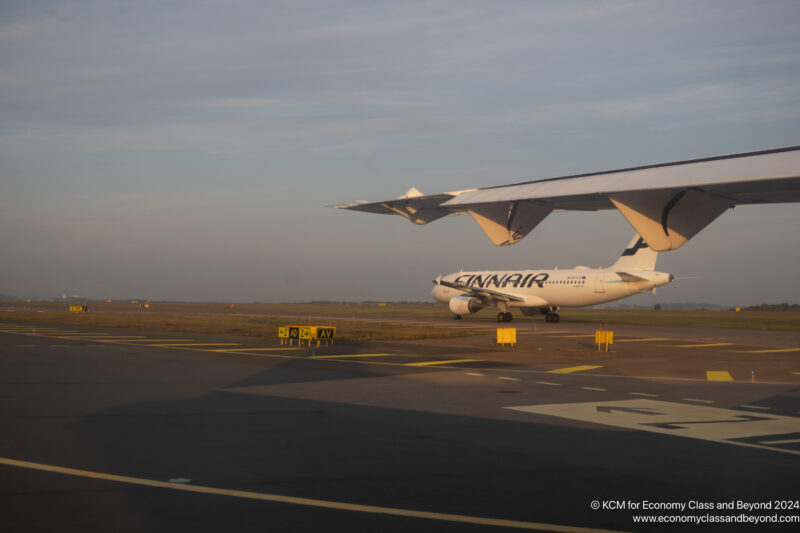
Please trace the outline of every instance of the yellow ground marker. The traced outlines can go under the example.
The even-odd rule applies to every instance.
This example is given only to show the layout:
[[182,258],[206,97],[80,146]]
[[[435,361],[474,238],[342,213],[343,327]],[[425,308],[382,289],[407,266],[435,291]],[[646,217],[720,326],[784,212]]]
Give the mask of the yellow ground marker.
[[547,373],[563,374],[567,374],[600,368],[603,366],[593,365],[582,365],[580,366],[570,367],[551,370]]
[[386,353],[373,353],[371,354],[360,354],[338,355],[316,356],[315,355],[314,359],[323,359],[346,358],[369,357],[373,357],[390,356],[396,354]]
[[131,477],[23,461],[0,457],[0,464],[13,467],[114,482],[193,493],[207,494],[253,500],[267,501],[287,504],[347,511],[453,522],[542,531],[566,533],[618,533],[613,531],[590,528],[472,516],[366,505],[247,491],[226,489],[197,485],[173,483],[142,478]]
[[792,352],[796,352],[800,351],[800,348],[785,348],[781,349],[774,349],[756,350],[743,352],[746,353],[771,353]]
[[731,375],[728,371],[706,371],[707,379],[709,381],[735,381]]
[[685,348],[704,347],[730,346],[733,343],[704,343],[703,344],[699,344],[677,345],[672,345],[671,347]]
[[443,365],[459,363],[477,362],[481,360],[465,359],[460,360],[443,360],[423,362],[413,363],[407,363],[406,366],[428,366]]

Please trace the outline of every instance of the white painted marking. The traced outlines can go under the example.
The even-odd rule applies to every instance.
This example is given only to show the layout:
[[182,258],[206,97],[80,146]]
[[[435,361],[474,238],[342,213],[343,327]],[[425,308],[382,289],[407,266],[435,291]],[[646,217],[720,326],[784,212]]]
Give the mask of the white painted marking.
[[699,399],[689,398],[683,398],[684,401],[688,401],[692,402],[710,404],[716,403],[715,401]]
[[538,384],[550,386],[560,386],[563,384],[557,383],[540,381],[535,382]]
[[498,379],[510,381],[519,381],[521,380],[517,378],[505,377],[499,377]]
[[630,392],[627,394],[632,395],[647,397],[657,397],[660,395],[647,393],[635,392]]
[[585,387],[580,387],[581,389],[591,391],[607,391],[607,389],[603,388],[590,387],[584,386]]
[[484,374],[476,373],[466,373],[466,375],[480,377],[485,377],[485,375]]
[[192,480],[188,478],[173,478],[167,481],[169,483],[186,484],[191,483]]
[[733,439],[755,438],[800,433],[800,418],[725,409],[645,399],[615,401],[535,405],[506,407],[508,409],[612,426],[723,443],[800,455],[800,451],[769,447],[761,443],[741,442]]

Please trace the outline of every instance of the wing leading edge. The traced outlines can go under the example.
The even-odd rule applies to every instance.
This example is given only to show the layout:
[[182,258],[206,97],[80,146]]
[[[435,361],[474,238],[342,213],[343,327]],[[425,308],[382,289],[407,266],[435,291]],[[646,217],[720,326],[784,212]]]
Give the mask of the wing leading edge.
[[511,245],[522,239],[554,210],[587,210],[618,209],[655,252],[677,249],[728,209],[738,205],[800,202],[800,146],[786,148],[714,157],[533,181],[501,186],[425,195],[414,188],[399,198],[382,202],[365,202],[333,206],[337,208],[384,214],[398,214],[417,224],[424,224],[452,214],[470,214],[495,245]]

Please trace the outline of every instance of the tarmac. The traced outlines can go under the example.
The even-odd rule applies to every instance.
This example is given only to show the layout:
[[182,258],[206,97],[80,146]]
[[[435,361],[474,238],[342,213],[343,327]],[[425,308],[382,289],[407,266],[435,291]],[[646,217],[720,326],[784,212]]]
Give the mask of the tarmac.
[[486,330],[483,336],[405,342],[338,343],[318,348],[283,346],[275,339],[0,322],[0,526],[3,531],[84,531],[90,528],[119,531],[480,531],[522,529],[541,531],[647,531],[694,527],[706,531],[752,530],[758,522],[772,530],[795,530],[800,522],[798,479],[800,472],[800,333],[618,326],[608,352],[597,350],[593,325],[526,321],[498,326],[517,328],[516,346],[497,346],[494,323],[488,321],[429,321],[434,324]]

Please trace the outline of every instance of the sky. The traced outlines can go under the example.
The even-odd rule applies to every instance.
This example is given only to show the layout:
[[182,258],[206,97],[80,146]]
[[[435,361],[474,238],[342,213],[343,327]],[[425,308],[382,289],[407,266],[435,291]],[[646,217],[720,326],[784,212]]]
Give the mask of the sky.
[[[789,146],[800,144],[800,3],[793,1],[494,1],[305,1],[63,1],[0,1],[0,294],[37,298],[66,294],[92,298],[250,302],[428,300],[434,277],[456,270],[609,266],[634,234],[620,212],[554,213],[516,246],[495,248],[470,217],[450,217],[418,227],[401,218],[330,209],[328,205],[397,197],[412,187],[432,193]],[[683,279],[625,303],[705,302],[723,305],[799,302],[800,205],[741,206],[724,214],[679,250],[660,254],[657,268]]]

